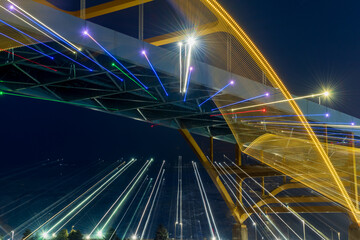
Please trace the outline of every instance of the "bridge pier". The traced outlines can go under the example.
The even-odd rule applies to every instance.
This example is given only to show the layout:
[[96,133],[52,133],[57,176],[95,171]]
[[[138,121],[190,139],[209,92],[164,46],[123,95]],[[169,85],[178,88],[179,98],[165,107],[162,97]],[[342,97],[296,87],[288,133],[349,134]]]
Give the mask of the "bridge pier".
[[349,226],[348,233],[348,239],[351,240],[358,240],[360,235],[360,228],[358,224],[354,223],[353,223]]
[[244,224],[239,224],[237,223],[233,225],[232,232],[232,240],[248,240],[248,230],[246,225]]

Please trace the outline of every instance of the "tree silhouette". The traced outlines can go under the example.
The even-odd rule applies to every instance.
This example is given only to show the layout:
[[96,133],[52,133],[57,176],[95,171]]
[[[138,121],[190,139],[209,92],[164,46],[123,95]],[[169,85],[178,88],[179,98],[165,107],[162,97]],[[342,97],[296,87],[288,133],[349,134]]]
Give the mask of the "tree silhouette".
[[79,231],[81,230],[72,230],[68,236],[68,240],[83,240],[83,234]]
[[69,236],[69,234],[67,230],[68,229],[63,229],[59,231],[59,232],[54,239],[55,240],[67,240]]
[[105,235],[105,238],[103,239],[108,240],[120,240],[120,239],[117,234],[114,228],[110,228]]
[[166,228],[162,225],[160,224],[157,229],[156,234],[154,240],[168,240],[168,232]]

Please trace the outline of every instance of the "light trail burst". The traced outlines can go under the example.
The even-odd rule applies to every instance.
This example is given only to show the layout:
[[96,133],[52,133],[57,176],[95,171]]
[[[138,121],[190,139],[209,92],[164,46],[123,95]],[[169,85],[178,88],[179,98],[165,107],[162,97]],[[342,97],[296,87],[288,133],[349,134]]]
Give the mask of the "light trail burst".
[[122,239],[125,239],[127,233],[132,224],[135,217],[136,216],[139,209],[144,199],[150,188],[151,184],[153,180],[151,177],[150,180],[140,200],[134,212],[126,229],[123,234]]
[[152,204],[149,211],[148,216],[145,223],[140,239],[144,239],[144,236],[150,219],[154,205],[156,201],[159,191],[160,188],[163,182],[162,179],[163,181],[164,172],[165,174],[165,169],[163,169],[162,174],[159,181],[156,192],[155,193],[152,203]]
[[204,207],[206,213],[209,226],[211,234],[212,234],[212,239],[215,239],[213,228],[214,226],[215,233],[217,237],[218,240],[220,240],[220,238],[215,220],[213,216],[213,214],[207,196],[200,174],[198,170],[197,165],[195,162],[192,162],[197,182],[199,188],[203,203]]
[[193,67],[190,67],[189,69],[189,73],[187,75],[188,77],[187,82],[187,86],[185,92],[184,98],[184,102],[186,102],[186,98],[187,96],[188,90],[190,83],[191,76],[193,69]]
[[[110,207],[99,221],[92,230],[89,235],[90,237],[97,228],[101,223],[114,207],[115,208],[112,212],[103,226],[99,231],[103,232],[103,231],[116,213],[117,213],[119,209],[132,191],[145,172],[148,168],[151,163],[152,163],[153,159],[149,160],[151,161],[146,161],[146,163],[142,166],[138,172],[115,201]],[[125,195],[122,200],[120,202],[119,201],[123,195],[124,195],[125,193]],[[114,206],[119,202],[119,204],[116,207]]]
[[260,95],[246,99],[233,103],[218,107],[218,108],[211,109],[211,111],[213,111],[224,108],[238,104],[247,102],[253,100],[261,98],[270,96],[270,94],[269,93],[265,93],[265,94]]
[[151,63],[147,55],[145,50],[143,50],[142,53],[145,57],[149,65],[157,78],[163,89],[166,95],[167,97],[168,95],[168,93],[165,88],[159,76],[158,75],[158,74]]
[[[64,222],[66,218],[67,218],[83,205],[93,196],[103,188],[109,182],[113,179],[119,177],[127,168],[129,166],[136,161],[134,160],[136,159],[131,159],[125,166],[120,169],[112,176],[108,179],[98,188],[94,191],[82,201],[75,207],[70,211],[62,218],[50,228],[47,232],[48,233],[50,232],[59,225],[63,222]],[[76,201],[78,199],[77,197]]]
[[190,66],[191,68],[191,60],[192,50],[195,43],[195,39],[191,37],[187,40],[186,46],[188,46],[188,50],[186,62],[186,71],[184,81],[183,89],[183,93],[187,94],[186,93],[188,88],[190,78],[189,77],[190,73],[191,74]]
[[48,45],[33,37],[29,35],[17,28],[11,25],[0,19],[0,22],[19,32],[35,41],[40,44],[48,48],[64,57],[77,64],[90,71],[94,71],[93,70],[89,68],[75,60],[56,50]]
[[180,93],[182,93],[182,81],[183,83],[182,74],[183,69],[182,58],[182,44],[183,46],[182,42],[180,42],[178,43],[179,47],[179,80],[180,86],[179,90],[180,88]]
[[46,68],[55,72],[59,71],[57,70],[52,68],[44,65],[35,61],[32,60],[24,57],[20,55],[14,53],[0,48],[0,51],[6,52],[20,58],[32,63],[33,63],[42,67]]
[[198,105],[199,107],[211,99],[217,95],[229,86],[232,85],[234,85],[234,81],[232,79],[230,82],[214,94],[204,101]]
[[18,43],[42,55],[51,59],[55,59],[53,57],[46,54],[36,49],[29,46],[28,45],[21,42],[5,34],[0,32],[0,36],[1,35]]
[[147,202],[146,204],[143,212],[140,219],[135,232],[133,236],[137,237],[137,234],[141,225],[143,218],[146,212],[151,199],[157,184],[159,180],[159,178],[160,176],[165,163],[165,160],[163,161],[158,174],[153,187]]
[[84,32],[83,30],[83,35],[87,36],[95,43],[106,53],[118,64],[124,69],[135,79],[146,89],[148,89],[148,87],[141,82],[131,71],[127,68],[114,56],[93,37],[90,34],[86,29]]
[[155,97],[147,90],[141,85],[127,74],[114,63],[112,63],[112,66],[119,70],[122,73],[135,83],[146,92],[153,98],[156,100],[158,99]]

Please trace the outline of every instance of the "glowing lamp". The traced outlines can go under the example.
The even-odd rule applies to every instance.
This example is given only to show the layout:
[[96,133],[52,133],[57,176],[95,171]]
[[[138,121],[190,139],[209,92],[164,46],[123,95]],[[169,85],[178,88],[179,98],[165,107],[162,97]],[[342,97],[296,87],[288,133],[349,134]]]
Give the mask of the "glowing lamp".
[[268,97],[270,95],[267,91],[267,93],[265,93],[265,96]]
[[214,236],[210,239],[215,240],[216,240],[216,237]]
[[178,46],[182,46],[183,44],[184,43],[180,42],[179,41]]
[[187,43],[191,46],[192,46],[196,44],[196,40],[192,37],[190,37],[187,39]]
[[135,234],[133,235],[132,235],[131,239],[134,240],[138,239],[137,238]]
[[90,239],[90,235],[87,235],[86,238],[88,240]]
[[86,30],[84,30],[83,33],[83,35],[88,35],[88,31]]
[[234,81],[232,81],[234,80],[230,81],[230,85],[234,85]]
[[10,10],[14,10],[15,9],[14,5],[10,5],[9,8]]
[[142,52],[143,55],[146,55],[146,51],[144,49]]
[[265,107],[263,110],[262,108],[262,112],[266,112],[266,111]]
[[325,115],[326,118],[330,117],[330,115],[331,114],[327,113]]
[[49,237],[48,233],[47,232],[43,232],[42,235],[42,236],[44,239],[48,239]]
[[331,94],[327,91],[326,91],[322,94],[325,96],[329,96]]
[[97,235],[100,239],[101,238],[103,237],[103,233],[100,229],[97,233]]
[[356,124],[353,122],[352,121],[351,126],[354,126]]
[[256,224],[257,223],[253,222],[253,226],[256,226]]
[[0,90],[0,95],[3,95],[5,93],[1,91]]
[[192,71],[193,71],[193,67],[190,67],[189,70]]

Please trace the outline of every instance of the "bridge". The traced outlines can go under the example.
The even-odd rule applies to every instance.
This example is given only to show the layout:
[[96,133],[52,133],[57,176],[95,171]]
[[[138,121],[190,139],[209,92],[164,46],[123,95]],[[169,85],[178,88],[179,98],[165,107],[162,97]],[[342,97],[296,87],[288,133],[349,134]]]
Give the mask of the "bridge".
[[[360,173],[358,139],[359,119],[318,103],[325,100],[329,92],[311,93],[306,96],[295,96],[291,94],[268,62],[244,31],[216,0],[174,1],[175,7],[191,27],[143,40],[143,8],[153,0],[112,1],[76,11],[65,11],[45,0],[21,1],[14,2],[2,0],[1,5],[0,30],[0,88],[2,94],[70,104],[179,130],[194,151],[216,186],[230,210],[236,222],[233,229],[233,239],[247,239],[247,222],[250,216],[268,208],[271,203],[276,213],[291,212],[295,214],[302,213],[344,212],[348,214],[352,224],[349,229],[349,239],[357,239],[360,233],[359,187],[358,178]],[[136,6],[139,7],[139,24],[129,23],[139,29],[138,39],[85,20]],[[214,140],[232,143],[237,153],[233,166],[223,166],[214,160]],[[255,178],[259,180],[263,190],[257,203],[253,205],[243,202],[245,193],[244,179]],[[286,190],[309,188],[319,193],[313,196],[275,197]],[[223,182],[226,173],[236,174],[240,195],[234,196]],[[279,176],[283,176],[280,185],[266,191],[265,186],[268,180]],[[199,135],[209,138],[209,145],[201,148],[192,135]],[[207,53],[197,54],[196,40],[206,42]],[[246,165],[244,158],[254,158],[258,164]]]

